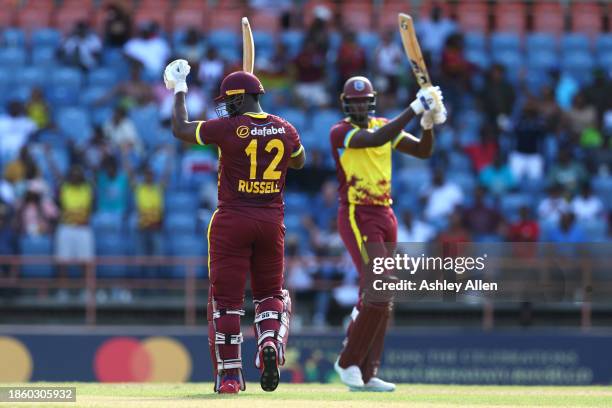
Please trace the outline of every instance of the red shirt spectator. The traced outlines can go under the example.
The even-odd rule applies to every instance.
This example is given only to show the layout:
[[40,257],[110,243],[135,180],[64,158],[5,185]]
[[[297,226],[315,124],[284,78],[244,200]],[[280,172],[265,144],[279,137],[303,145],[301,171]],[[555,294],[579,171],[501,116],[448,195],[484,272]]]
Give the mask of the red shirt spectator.
[[351,32],[346,32],[344,35],[343,41],[338,51],[337,57],[338,67],[342,84],[349,78],[355,75],[363,74],[366,69],[366,55],[364,51],[355,40],[355,34]]
[[536,242],[539,240],[540,230],[538,223],[530,217],[529,210],[527,207],[521,207],[520,212],[520,220],[510,225],[508,231],[508,241],[513,242]]
[[482,130],[480,136],[480,141],[477,143],[471,144],[464,147],[464,151],[471,161],[476,171],[479,172],[485,167],[493,163],[498,153],[498,145],[495,133],[494,133],[492,128],[485,126]]

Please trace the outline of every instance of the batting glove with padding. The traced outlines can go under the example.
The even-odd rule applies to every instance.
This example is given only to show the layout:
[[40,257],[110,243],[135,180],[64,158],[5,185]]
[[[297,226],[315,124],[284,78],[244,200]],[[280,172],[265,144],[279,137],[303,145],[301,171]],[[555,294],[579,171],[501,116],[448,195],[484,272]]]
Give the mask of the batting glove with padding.
[[165,68],[163,76],[166,88],[170,90],[173,89],[175,94],[178,92],[187,92],[187,88],[186,79],[190,71],[190,67],[187,61],[183,59],[179,59],[173,61]]
[[430,130],[433,128],[434,124],[434,112],[430,110],[423,113],[421,117],[420,124],[422,129],[425,130]]
[[410,105],[415,114],[419,115],[426,111],[433,110],[435,109],[438,103],[438,95],[435,88],[430,86],[430,87],[423,88],[417,93],[416,98]]

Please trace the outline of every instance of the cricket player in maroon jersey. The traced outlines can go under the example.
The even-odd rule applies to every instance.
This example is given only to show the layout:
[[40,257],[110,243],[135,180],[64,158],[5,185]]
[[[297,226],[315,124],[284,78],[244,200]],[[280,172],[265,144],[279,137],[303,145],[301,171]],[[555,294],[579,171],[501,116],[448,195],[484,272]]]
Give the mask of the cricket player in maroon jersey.
[[219,393],[236,393],[246,388],[242,372],[240,317],[244,315],[243,304],[247,274],[250,273],[255,309],[254,327],[258,346],[254,364],[261,370],[261,387],[266,391],[275,391],[279,382],[279,366],[284,364],[291,309],[291,302],[287,291],[283,289],[284,246],[285,228],[283,224],[284,210],[283,191],[288,168],[302,169],[305,159],[305,154],[297,132],[291,124],[281,118],[264,112],[258,101],[264,89],[257,77],[241,70],[230,74],[221,82],[220,95],[216,98],[218,119],[189,122],[185,106],[186,80],[190,68],[186,60],[176,60],[169,64],[163,74],[167,89],[174,89],[175,97],[172,120],[172,126],[175,137],[190,143],[217,145],[219,152],[218,191],[218,206],[208,226],[210,288],[207,315],[209,326],[209,346],[215,374],[215,391]]
[[[374,257],[391,255],[397,239],[397,221],[392,209],[391,188],[391,160],[392,150],[424,159],[431,156],[434,142],[433,125],[443,123],[446,119],[446,111],[442,102],[443,98],[438,86],[421,89],[409,107],[392,120],[374,116],[376,99],[376,94],[370,81],[366,77],[356,76],[348,79],[344,85],[341,101],[346,118],[333,126],[330,132],[331,150],[336,163],[339,191],[338,230],[359,272],[360,298],[352,313],[343,349],[334,367],[341,379],[352,391],[395,391],[395,385],[376,377],[389,318],[392,311],[392,302],[371,301],[364,296],[366,280],[365,274],[370,273],[367,266]],[[402,129],[416,116],[421,114],[422,137],[418,139]]]

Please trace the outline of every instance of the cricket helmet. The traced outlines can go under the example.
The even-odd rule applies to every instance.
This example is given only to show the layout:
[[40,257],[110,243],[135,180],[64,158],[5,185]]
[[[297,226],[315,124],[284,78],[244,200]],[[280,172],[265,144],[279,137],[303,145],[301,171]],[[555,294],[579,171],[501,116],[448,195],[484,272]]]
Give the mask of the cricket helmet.
[[223,80],[220,87],[220,94],[215,99],[216,102],[220,102],[225,98],[229,96],[247,94],[264,94],[265,91],[259,79],[254,75],[245,71],[236,71],[226,76]]
[[350,78],[345,82],[342,93],[340,96],[344,113],[349,116],[354,120],[359,122],[365,120],[370,115],[374,115],[376,104],[376,93],[370,80],[363,76],[355,76]]

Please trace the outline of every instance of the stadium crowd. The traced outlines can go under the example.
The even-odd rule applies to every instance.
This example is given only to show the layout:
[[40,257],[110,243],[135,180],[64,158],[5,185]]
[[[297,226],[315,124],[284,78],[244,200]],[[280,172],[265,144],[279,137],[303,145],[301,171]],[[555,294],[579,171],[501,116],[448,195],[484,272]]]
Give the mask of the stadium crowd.
[[[241,40],[234,31],[203,32],[197,27],[165,33],[153,22],[135,25],[130,14],[110,4],[101,33],[82,21],[65,37],[53,29],[38,30],[27,40],[20,28],[6,28],[0,37],[4,42],[0,55],[2,91],[3,110],[0,119],[0,254],[54,254],[59,261],[88,261],[97,255],[206,255],[204,230],[216,203],[216,149],[182,145],[171,136],[169,125],[173,95],[164,88],[160,73],[168,60],[186,58],[192,66],[187,103],[191,120],[215,117],[213,99],[224,74],[241,68]],[[417,22],[432,77],[445,93],[450,122],[438,130],[434,158],[424,161],[398,156],[394,162],[394,205],[400,222],[399,240],[405,242],[521,241],[586,242],[610,240],[612,208],[612,84],[610,66],[593,64],[592,72],[561,64],[552,50],[553,63],[524,56],[518,35],[503,33],[489,35],[460,32],[457,24],[436,7]],[[392,116],[409,102],[417,89],[396,32],[356,32],[345,26],[326,7],[317,7],[310,25],[300,30],[283,13],[280,33],[256,32],[256,71],[267,91],[262,103],[268,111],[287,118],[300,132],[309,157],[304,171],[289,174],[286,195],[288,285],[299,292],[308,294],[317,278],[340,283],[336,291],[316,294],[315,322],[324,323],[331,297],[350,305],[343,283],[350,286],[356,277],[336,229],[336,175],[329,149],[329,127],[342,116],[337,98],[344,80],[359,73],[371,77],[378,91],[377,104],[379,115]],[[184,276],[182,268],[143,268],[139,276]],[[52,275],[58,270],[40,267],[23,270],[28,276]],[[548,37],[530,33],[525,47],[536,41],[539,54]],[[123,276],[122,268],[105,267],[100,276]],[[603,42],[601,52],[612,53],[612,41]],[[417,120],[411,130],[419,133]]]

